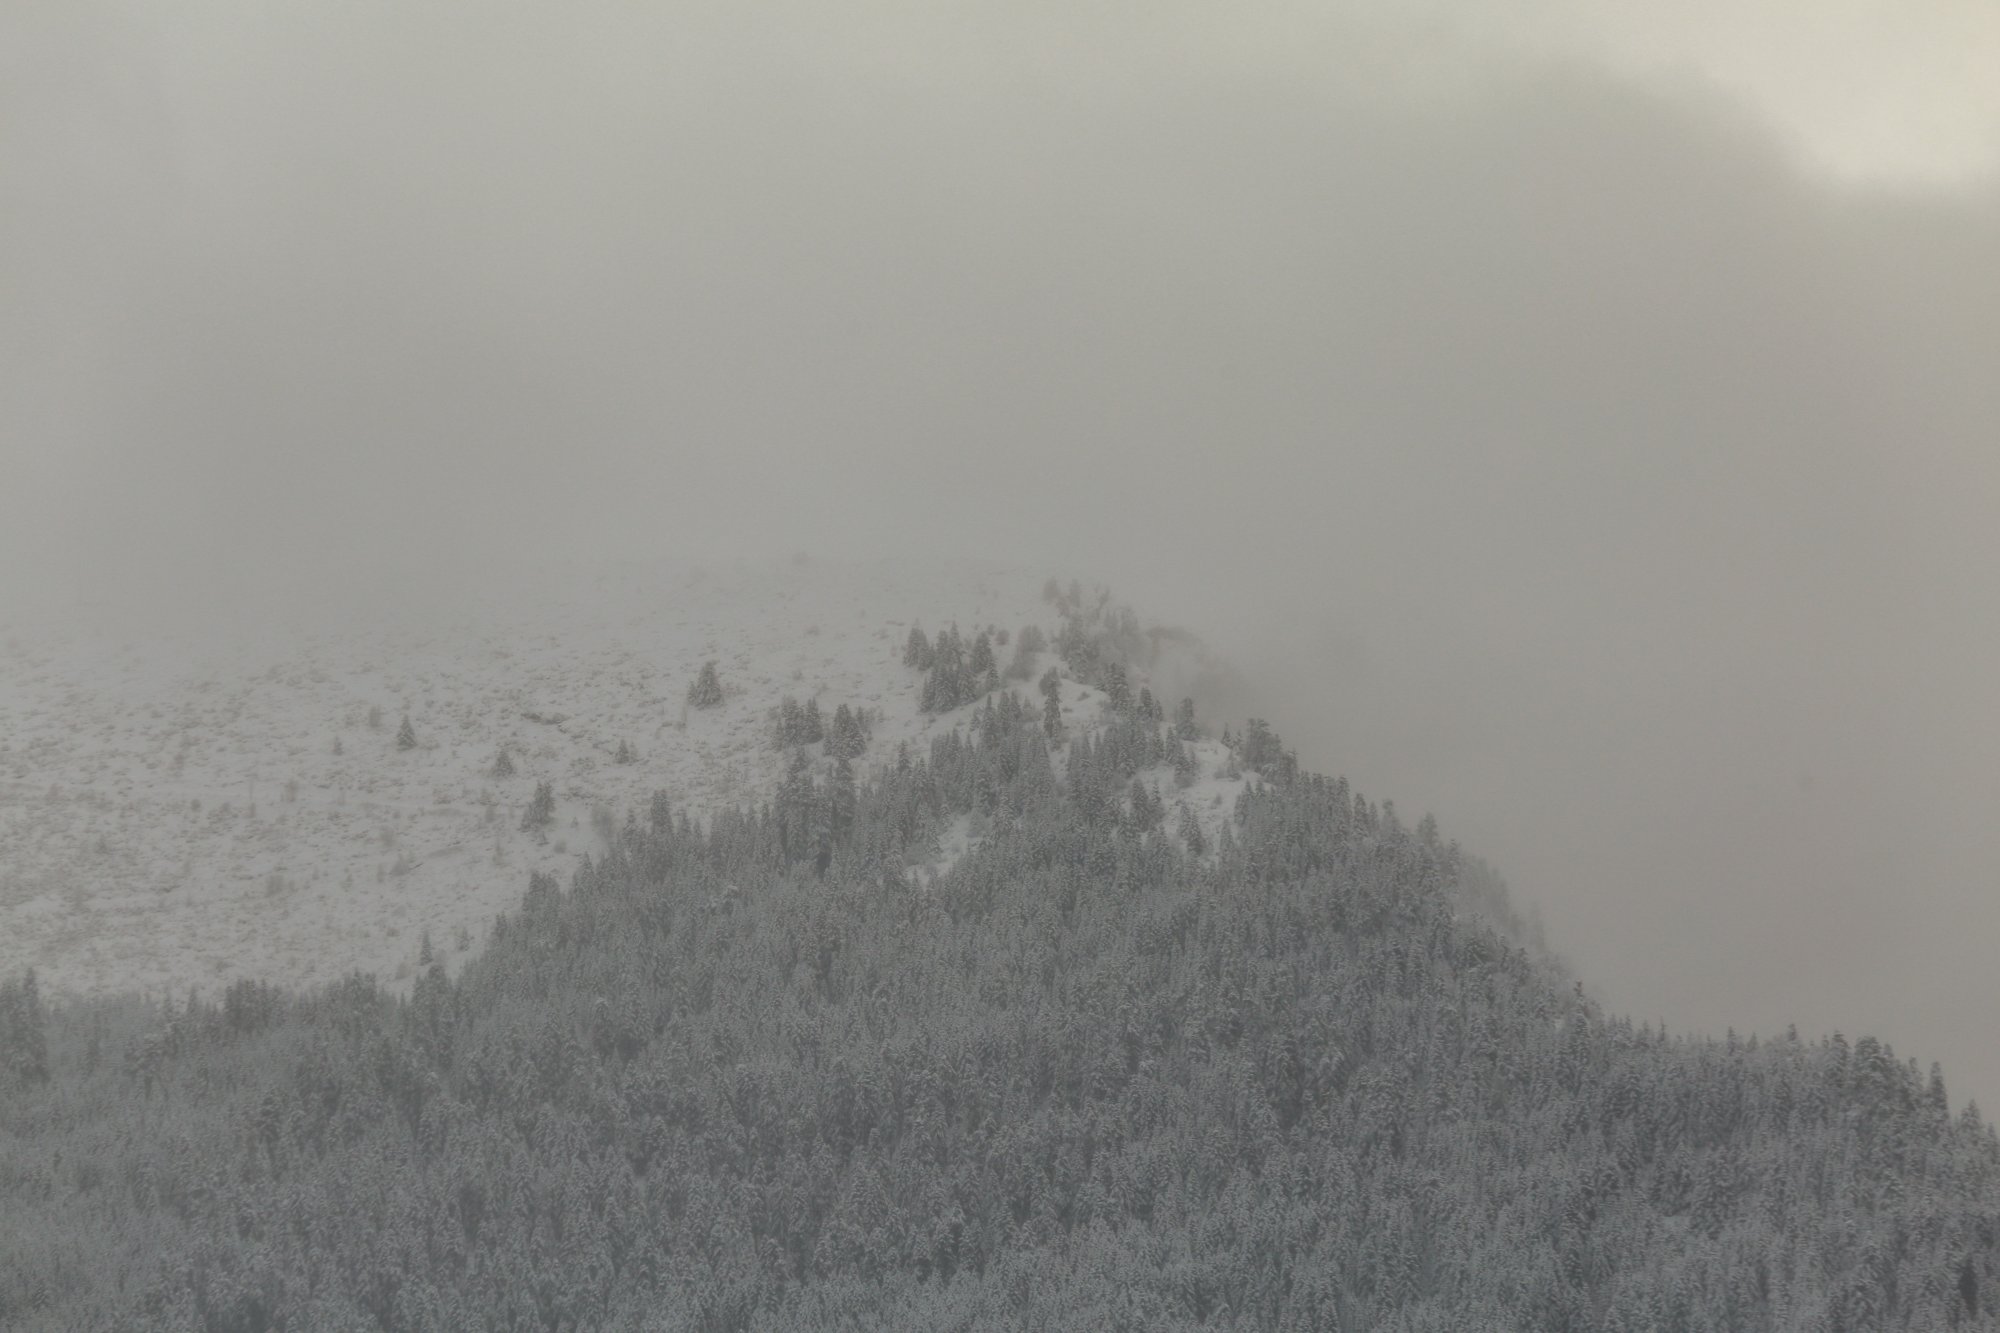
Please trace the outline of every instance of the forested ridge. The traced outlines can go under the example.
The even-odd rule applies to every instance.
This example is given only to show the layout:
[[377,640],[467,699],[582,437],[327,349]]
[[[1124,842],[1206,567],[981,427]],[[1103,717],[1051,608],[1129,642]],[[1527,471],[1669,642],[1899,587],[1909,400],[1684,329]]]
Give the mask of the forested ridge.
[[[662,793],[565,886],[540,876],[456,978],[434,963],[403,998],[362,977],[306,994],[240,981],[217,1003],[44,1005],[28,980],[0,991],[0,1322],[25,1329],[1245,1328],[1427,1330],[2000,1329],[2000,1143],[1973,1106],[1953,1115],[1942,1082],[1876,1041],[1675,1037],[1603,1012],[1512,924],[1496,877],[1439,833],[1300,765],[1262,722],[1229,739],[1248,781],[1212,844],[1140,776],[1183,772],[1195,721],[1131,690],[1124,667],[1143,651],[1128,622],[1058,598],[1066,619],[1047,660],[1111,701],[1103,726],[1067,736],[1046,674],[1040,701],[984,639],[912,642],[910,688],[966,719],[923,752],[868,756],[858,722],[828,751],[789,713],[790,775],[771,802],[697,823]],[[977,844],[934,880],[905,870],[954,818],[978,828]]]

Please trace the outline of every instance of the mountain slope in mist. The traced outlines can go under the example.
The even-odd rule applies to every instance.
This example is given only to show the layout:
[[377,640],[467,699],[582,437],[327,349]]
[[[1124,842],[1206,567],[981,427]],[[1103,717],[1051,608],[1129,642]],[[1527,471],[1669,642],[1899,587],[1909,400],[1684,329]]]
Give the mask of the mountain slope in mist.
[[[866,764],[954,720],[922,713],[901,660],[909,627],[990,626],[1009,633],[1051,617],[1040,576],[962,562],[833,564],[802,559],[705,567],[604,564],[505,571],[469,585],[379,591],[337,606],[291,589],[256,613],[143,621],[85,614],[10,622],[0,634],[0,976],[33,966],[48,994],[217,992],[234,980],[325,983],[356,969],[407,981],[426,935],[454,963],[534,871],[565,876],[603,847],[608,827],[661,792],[698,816],[770,797],[784,773],[772,715],[786,697],[816,706],[829,722],[843,704],[871,718]],[[1187,632],[1154,627],[1146,637],[1161,695],[1213,698],[1231,682],[1230,670]],[[725,694],[716,708],[689,708],[686,692],[706,662],[715,661]],[[522,816],[539,783],[551,783],[555,806],[545,828],[523,829]],[[397,744],[406,717],[416,744]]]
[[858,766],[779,705],[770,785],[703,811],[663,794],[609,829],[566,884],[541,871],[456,975],[434,957],[403,996],[362,975],[304,990],[236,980],[219,1003],[45,1002],[32,977],[0,987],[0,1322],[24,1328],[1131,1328],[1700,1330],[2000,1329],[2000,1142],[1973,1106],[1953,1116],[1941,1071],[1924,1074],[1876,1038],[1687,1039],[1607,1014],[1516,929],[1498,882],[1438,829],[1302,766],[1263,720],[1225,726],[1153,692],[1184,642],[1143,632],[1128,612],[1055,589],[1016,665],[979,634],[908,634],[875,681],[884,703],[872,748],[899,717],[911,741]]
[[[407,979],[426,933],[448,957],[515,902],[529,872],[568,876],[584,855],[601,852],[607,826],[661,791],[698,816],[769,797],[784,771],[769,715],[788,695],[832,715],[843,704],[872,717],[869,759],[924,740],[939,721],[921,714],[899,663],[909,625],[1018,628],[1046,617],[1039,577],[960,564],[827,567],[803,560],[705,569],[607,566],[501,575],[455,600],[385,601],[332,615],[314,601],[273,616],[117,629],[83,617],[9,626],[0,653],[0,976],[33,966],[50,993],[218,991],[235,979],[328,982],[356,969]],[[686,692],[709,660],[725,688],[718,707],[689,708]],[[521,827],[538,782],[550,782],[556,805],[544,830]],[[416,744],[397,744],[406,716]],[[504,750],[512,775],[494,771]]]

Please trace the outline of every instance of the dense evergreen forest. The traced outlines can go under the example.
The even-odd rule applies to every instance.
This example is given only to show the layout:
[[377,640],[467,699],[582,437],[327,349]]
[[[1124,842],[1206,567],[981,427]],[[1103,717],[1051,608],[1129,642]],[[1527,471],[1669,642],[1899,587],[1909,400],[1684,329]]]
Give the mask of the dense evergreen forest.
[[[1107,722],[1063,735],[1056,685],[1032,683],[1042,635],[1003,668],[1001,640],[913,637],[908,686],[965,724],[928,749],[867,753],[864,719],[778,718],[777,741],[795,755],[772,802],[698,824],[662,793],[565,886],[538,876],[483,950],[452,978],[434,963],[405,998],[361,976],[310,995],[239,981],[219,1003],[49,1005],[18,980],[0,991],[0,1326],[103,1329],[1166,1329],[1194,1325],[1314,1330],[1834,1330],[2000,1328],[2000,1143],[1974,1107],[1954,1115],[1935,1067],[1927,1074],[1864,1039],[1673,1037],[1603,1012],[1513,923],[1496,878],[1429,821],[1406,828],[1393,809],[1301,769],[1263,723],[1228,737],[1247,784],[1213,838],[1174,818],[1143,774],[1167,774],[1167,800],[1204,726],[1128,681],[1145,664],[1129,619],[1059,595],[1065,623],[1040,660],[1109,699]],[[909,874],[948,821],[966,820],[978,840],[936,878]]]

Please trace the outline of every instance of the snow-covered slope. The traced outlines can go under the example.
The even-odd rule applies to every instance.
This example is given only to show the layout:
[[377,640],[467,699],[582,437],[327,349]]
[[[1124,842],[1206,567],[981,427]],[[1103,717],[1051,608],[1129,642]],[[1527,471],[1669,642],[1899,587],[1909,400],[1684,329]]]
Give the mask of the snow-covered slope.
[[[562,873],[600,844],[593,823],[643,808],[657,789],[696,815],[770,795],[783,772],[767,716],[784,696],[865,707],[879,715],[863,768],[957,719],[918,713],[918,673],[901,664],[908,627],[1054,625],[1038,573],[944,564],[840,566],[797,561],[710,569],[632,567],[521,580],[424,616],[363,617],[335,634],[308,606],[244,632],[192,626],[125,642],[63,625],[8,625],[0,642],[0,976],[33,965],[50,992],[213,990],[240,976],[311,984],[361,967],[390,980],[409,973],[424,931],[449,961],[518,901],[531,869]],[[538,781],[552,781],[558,805],[545,838],[521,831],[521,815]],[[687,709],[686,690],[704,661],[713,659],[727,692],[719,708]],[[503,745],[516,765],[511,779],[491,775]],[[418,745],[399,750],[396,732],[407,714]],[[637,753],[633,763],[615,762],[621,740]]]

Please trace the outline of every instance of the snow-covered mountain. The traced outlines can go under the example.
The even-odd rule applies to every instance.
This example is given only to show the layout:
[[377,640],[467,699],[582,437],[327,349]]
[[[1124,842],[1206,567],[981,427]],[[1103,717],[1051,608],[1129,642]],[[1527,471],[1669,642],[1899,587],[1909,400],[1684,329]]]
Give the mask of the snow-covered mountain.
[[[412,975],[425,935],[448,964],[467,956],[497,913],[515,908],[531,871],[566,874],[602,844],[602,829],[662,793],[697,817],[769,798],[785,772],[771,724],[783,698],[866,711],[874,719],[862,770],[963,721],[964,710],[928,715],[919,709],[922,674],[902,662],[909,627],[1053,631],[1058,617],[1043,596],[1047,573],[952,562],[836,564],[800,559],[717,567],[623,566],[510,575],[475,593],[335,616],[313,604],[114,637],[89,618],[10,625],[0,643],[0,977],[33,966],[50,994],[216,992],[239,977],[311,985],[360,969],[392,982]],[[1202,780],[1176,788],[1166,770],[1146,776],[1215,827],[1233,791],[1221,746],[1197,746]],[[1154,632],[1156,686],[1174,700],[1218,668],[1187,634]],[[725,689],[720,706],[689,708],[688,686],[711,660]],[[1066,678],[1064,716],[1088,726],[1103,695]],[[522,814],[540,782],[552,784],[555,815],[544,831],[523,830]],[[955,824],[940,842],[934,873],[973,835]],[[398,744],[405,716],[416,743]],[[1007,686],[1034,697],[1033,679]],[[495,776],[504,750],[514,773]]]
[[[1196,641],[1035,573],[956,566],[834,568],[808,561],[701,571],[633,569],[490,579],[481,595],[386,598],[351,615],[317,604],[116,641],[48,625],[7,635],[0,889],[0,1326],[32,1328],[1196,1327],[1226,1311],[1266,1328],[1995,1328],[2000,1137],[1877,1037],[1691,1039],[1608,1013],[1514,924],[1500,881],[1441,832],[1300,763],[1260,718],[1216,737],[1215,665]],[[49,1004],[44,990],[113,998]]]

